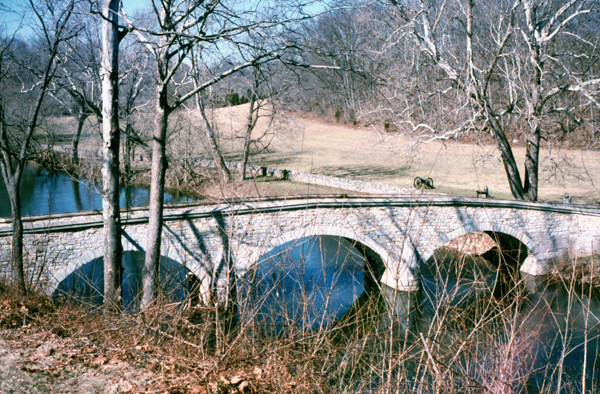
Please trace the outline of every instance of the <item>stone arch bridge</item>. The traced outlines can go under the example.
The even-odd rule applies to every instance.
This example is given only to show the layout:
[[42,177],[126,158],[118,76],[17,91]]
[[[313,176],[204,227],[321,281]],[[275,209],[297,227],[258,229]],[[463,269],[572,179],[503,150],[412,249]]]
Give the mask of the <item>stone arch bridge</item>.
[[[240,200],[210,203],[202,202],[173,205],[165,208],[162,244],[162,254],[186,267],[205,282],[215,278],[218,271],[230,272],[229,266],[240,276],[257,263],[262,255],[279,245],[310,235],[332,235],[346,238],[357,243],[368,257],[379,261],[383,272],[380,281],[388,287],[402,291],[411,291],[419,288],[418,275],[419,262],[428,260],[435,250],[455,238],[468,233],[483,231],[495,237],[503,247],[518,239],[526,252],[519,261],[521,271],[536,275],[546,273],[554,262],[567,257],[589,256],[600,248],[600,208],[592,206],[559,205],[486,199],[457,198],[431,195],[407,196],[352,196],[343,195]],[[24,220],[27,272],[51,295],[70,272],[103,255],[103,232],[101,211],[89,212],[33,217]],[[122,213],[124,251],[144,251],[148,219],[148,208],[134,208]],[[0,276],[10,276],[11,221],[0,218]]]

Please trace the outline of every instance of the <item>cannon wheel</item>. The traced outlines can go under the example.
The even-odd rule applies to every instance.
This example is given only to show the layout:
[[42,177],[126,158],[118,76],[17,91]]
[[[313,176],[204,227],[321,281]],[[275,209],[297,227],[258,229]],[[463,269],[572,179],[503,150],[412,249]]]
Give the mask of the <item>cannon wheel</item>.
[[429,177],[425,180],[425,185],[426,183],[427,188],[434,189],[434,186],[433,179]]
[[414,180],[414,187],[417,189],[421,189],[423,185],[423,179],[419,177],[416,177]]

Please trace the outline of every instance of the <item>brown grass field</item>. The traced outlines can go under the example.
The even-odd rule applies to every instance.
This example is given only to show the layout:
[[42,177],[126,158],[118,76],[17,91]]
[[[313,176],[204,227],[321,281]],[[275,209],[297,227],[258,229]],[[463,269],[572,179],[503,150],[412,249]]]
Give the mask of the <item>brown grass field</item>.
[[[433,178],[437,191],[458,196],[475,197],[477,191],[487,185],[494,198],[512,199],[499,153],[494,145],[482,145],[452,141],[436,141],[428,144],[418,143],[406,136],[385,136],[376,126],[360,127],[330,122],[308,115],[288,114],[277,118],[275,129],[269,137],[268,150],[251,158],[252,163],[285,169],[342,177],[402,187],[411,187],[416,176]],[[575,204],[596,204],[600,202],[600,153],[592,150],[566,149],[546,143],[541,153],[539,200],[550,202],[561,202],[563,197],[569,195]],[[248,104],[214,110],[212,116],[218,126],[221,147],[227,159],[235,160],[240,158],[241,134],[245,124],[248,108]],[[176,131],[171,135],[172,151],[180,153],[185,150],[192,155],[206,155],[204,145],[195,125],[200,124],[197,116],[180,113],[178,121],[172,122]],[[60,119],[55,126],[61,143],[67,144],[75,122],[69,119]],[[89,124],[86,130],[87,140],[82,142],[82,148],[100,148],[96,126]],[[272,186],[283,192],[328,192],[327,188],[305,187],[287,188],[282,185]],[[524,146],[518,141],[513,149],[523,175]],[[260,134],[267,123],[266,119],[259,122],[254,134]],[[147,126],[152,120],[146,118]]]

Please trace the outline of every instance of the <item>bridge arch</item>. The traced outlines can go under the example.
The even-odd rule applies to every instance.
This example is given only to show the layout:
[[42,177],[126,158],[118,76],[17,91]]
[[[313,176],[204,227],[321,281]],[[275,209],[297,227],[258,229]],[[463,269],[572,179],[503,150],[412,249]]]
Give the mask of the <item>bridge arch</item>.
[[[343,313],[348,313],[382,288],[379,283],[388,262],[392,260],[393,253],[369,237],[348,228],[337,226],[324,226],[315,225],[284,232],[255,248],[252,253],[251,263],[240,270],[236,263],[236,273],[239,280],[238,285],[244,300],[256,297],[249,289],[260,289],[260,284],[265,282],[269,289],[276,288],[291,277],[294,283],[302,283],[295,274],[295,263],[288,267],[283,260],[287,258],[298,262],[298,250],[301,256],[312,256],[313,245],[326,245],[324,250],[320,250],[317,254],[327,262],[325,266],[318,267],[318,263],[313,268],[323,273],[323,277],[313,273],[308,276],[312,279],[314,274],[317,279],[313,282],[325,287],[327,291],[314,291],[308,287],[301,293],[310,301],[305,303],[307,316],[314,318],[318,316],[331,323],[342,317],[338,314],[334,320],[329,320],[337,313],[329,311],[338,308],[350,308]],[[338,298],[348,292],[348,276],[341,275],[339,284],[337,279],[330,281],[323,279],[328,277],[332,280],[332,270],[336,271],[336,279],[339,271],[362,273],[360,279],[353,279],[360,291],[355,290],[353,298]],[[289,284],[277,291],[278,296],[271,300],[267,294],[258,290],[257,294],[267,299],[266,304],[284,302],[289,299],[280,294],[292,295],[297,289],[289,288]],[[276,308],[278,312],[269,311],[269,318],[277,318],[278,313],[286,314],[290,312],[294,319],[299,318],[295,313],[295,307],[289,308]],[[322,296],[340,301],[320,304],[317,300]],[[241,309],[251,308],[263,303],[251,303],[242,302]],[[290,250],[290,255],[282,259],[283,267],[277,257],[286,250]],[[266,265],[268,274],[261,273],[262,263]],[[327,308],[326,318],[322,316],[323,310],[318,308]],[[237,253],[236,260],[245,260],[239,257],[244,253]],[[342,259],[336,261],[337,253],[341,253]],[[300,265],[300,271],[304,271],[304,265]],[[339,291],[333,289],[341,284]],[[309,244],[308,249],[302,249]],[[339,249],[335,252],[336,244]],[[346,261],[350,262],[347,266]]]
[[458,237],[477,232],[482,232],[486,233],[494,238],[491,234],[503,234],[511,237],[522,243],[527,249],[530,256],[535,256],[537,253],[537,247],[533,240],[524,232],[508,226],[489,223],[473,223],[473,224],[461,227],[451,232],[444,234],[439,234],[434,242],[432,242],[435,246],[423,249],[421,256],[422,261],[426,261],[434,254],[435,250],[440,248]]
[[[244,251],[237,256],[249,256],[243,266],[237,266],[238,275],[242,276],[250,269],[258,264],[262,256],[271,250],[286,243],[305,237],[314,236],[335,236],[349,240],[365,250],[361,251],[367,260],[366,252],[370,254],[371,260],[376,254],[376,259],[380,261],[383,266],[383,272],[378,281],[397,290],[410,291],[418,289],[418,284],[413,274],[416,259],[414,245],[410,242],[406,242],[404,247],[400,251],[387,249],[379,243],[364,234],[344,227],[334,226],[309,226],[304,228],[283,233],[266,244],[252,250]],[[240,250],[245,249],[241,244]]]
[[[62,281],[66,279],[69,275],[85,265],[104,256],[104,245],[98,247],[78,256],[56,272],[50,279],[44,290],[47,295],[52,296]],[[176,262],[186,268],[200,279],[206,276],[200,262],[188,258],[169,243],[163,240],[161,247],[161,256]],[[145,252],[142,246],[146,241],[144,237],[136,236],[132,236],[123,232],[122,243],[123,253],[130,252]]]
[[[392,258],[386,249],[365,235],[342,227],[326,226],[311,226],[299,230],[295,230],[287,232],[280,236],[272,240],[269,244],[269,250],[264,251],[266,252],[291,241],[310,236],[338,236],[368,247],[369,248],[378,255],[382,262],[387,266],[388,262],[392,261]],[[258,263],[258,258],[254,263]]]
[[521,231],[515,229],[508,226],[488,223],[481,223],[464,226],[449,233],[438,236],[436,241],[437,249],[426,249],[422,261],[427,262],[433,255],[435,251],[457,238],[468,234],[472,234],[477,232],[486,234],[493,240],[496,245],[483,253],[478,254],[497,268],[497,279],[493,288],[492,294],[497,299],[501,299],[510,292],[520,279],[520,272],[524,266],[527,273],[527,262],[535,261],[535,245],[529,237]]
[[[362,234],[343,227],[329,226],[311,226],[299,230],[295,230],[287,232],[271,241],[269,245],[269,250],[263,251],[266,253],[275,248],[282,245],[304,237],[315,236],[331,236],[343,238],[355,244],[363,255],[365,259],[365,270],[370,272],[371,276],[381,276],[379,275],[372,275],[374,271],[386,270],[394,260],[391,254],[382,246],[369,237]],[[264,253],[257,257],[256,264]],[[381,277],[371,279],[380,281]],[[383,267],[374,267],[374,265],[383,265]]]
[[[66,279],[73,272],[87,264],[97,259],[102,258],[104,253],[103,246],[100,246],[82,255],[78,256],[56,272],[50,280],[45,289],[45,293],[50,296],[52,296],[62,281]],[[123,242],[123,252],[132,251],[138,251],[134,248],[126,249],[126,244]]]

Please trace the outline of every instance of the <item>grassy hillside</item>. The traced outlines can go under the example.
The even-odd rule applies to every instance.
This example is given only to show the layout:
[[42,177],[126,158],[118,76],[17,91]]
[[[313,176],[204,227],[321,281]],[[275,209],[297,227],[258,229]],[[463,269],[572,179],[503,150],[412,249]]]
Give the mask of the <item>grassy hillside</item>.
[[[494,145],[467,144],[451,141],[417,144],[406,136],[385,136],[373,127],[358,127],[328,122],[309,116],[290,115],[275,135],[268,152],[252,159],[266,165],[294,170],[344,177],[405,187],[412,187],[414,176],[433,177],[438,192],[475,197],[475,191],[488,186],[491,194],[498,198],[512,198],[499,152]],[[540,200],[558,202],[566,195],[573,196],[573,203],[600,203],[600,152],[560,148],[545,145],[542,151],[540,174]],[[231,137],[242,127],[247,105],[217,110],[216,114],[223,137]],[[522,172],[525,148],[516,142],[515,154]],[[225,146],[229,153],[236,153],[236,143]]]
[[[482,145],[445,141],[438,141],[427,144],[417,144],[406,136],[386,136],[374,127],[359,127],[329,122],[310,116],[289,114],[277,118],[273,132],[267,137],[268,149],[252,158],[252,163],[287,169],[343,177],[404,187],[412,187],[414,176],[432,177],[438,192],[461,196],[475,196],[475,191],[488,186],[492,197],[512,199],[499,153],[494,145]],[[542,149],[539,194],[541,201],[560,202],[563,196],[571,195],[574,203],[596,204],[600,202],[600,152],[574,149],[564,149],[546,144]],[[241,136],[245,125],[248,109],[246,105],[214,110],[211,116],[217,124],[222,150],[227,158],[233,160],[239,159],[242,141]],[[200,118],[181,112],[177,122],[173,122],[174,130],[171,136],[172,150],[181,156],[183,151],[193,155],[202,155],[206,154],[199,130]],[[74,126],[74,122],[67,119],[60,119],[60,126],[55,129],[59,135],[59,143],[68,144],[70,132]],[[89,124],[86,129],[87,141],[82,142],[82,148],[99,149],[98,133],[95,125]],[[516,142],[515,154],[523,175],[524,147]],[[260,121],[253,134],[257,135],[263,132],[268,122],[266,117]],[[146,127],[151,123],[151,116],[144,119]]]

